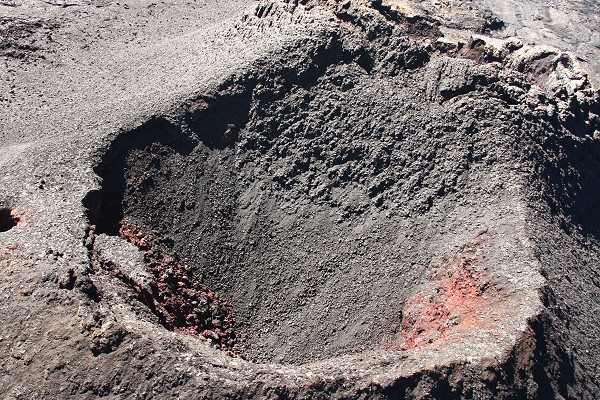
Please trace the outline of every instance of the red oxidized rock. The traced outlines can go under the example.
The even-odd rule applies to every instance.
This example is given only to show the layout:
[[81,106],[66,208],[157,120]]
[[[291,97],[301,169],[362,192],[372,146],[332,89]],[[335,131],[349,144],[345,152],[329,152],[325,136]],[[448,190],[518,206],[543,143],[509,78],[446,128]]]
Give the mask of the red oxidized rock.
[[[123,222],[120,231],[121,236],[145,251],[144,256],[147,268],[151,271],[155,279],[154,286],[157,290],[157,295],[155,299],[159,306],[156,312],[161,314],[167,328],[184,334],[200,336],[207,338],[217,347],[231,350],[235,343],[235,335],[232,329],[235,321],[229,304],[189,275],[185,267],[181,266],[174,258],[156,247],[149,241],[138,226]],[[234,356],[234,351],[228,351]]]

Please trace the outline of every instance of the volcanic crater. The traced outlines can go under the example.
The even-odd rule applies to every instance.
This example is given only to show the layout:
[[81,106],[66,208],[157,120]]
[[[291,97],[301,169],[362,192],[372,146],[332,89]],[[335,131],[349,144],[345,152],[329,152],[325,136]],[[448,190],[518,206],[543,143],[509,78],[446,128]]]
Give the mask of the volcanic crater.
[[[115,137],[95,171],[102,179],[102,190],[91,192],[85,200],[94,235],[118,236],[137,246],[151,275],[147,290],[129,279],[124,281],[166,328],[201,337],[225,351],[260,363],[303,364],[366,351],[398,351],[439,344],[451,338],[459,343],[465,335],[490,335],[505,318],[515,318],[508,309],[530,295],[514,294],[513,264],[530,257],[522,232],[523,216],[502,214],[507,205],[518,203],[518,185],[506,187],[497,177],[502,172],[486,160],[489,149],[473,138],[473,120],[466,124],[448,113],[424,123],[430,104],[413,102],[395,84],[372,76],[355,64],[335,59],[336,48],[329,50],[330,56],[312,60],[304,77],[273,76],[232,78],[216,94],[187,101],[174,116],[157,117]],[[413,138],[449,121],[456,125],[448,135],[437,135],[421,142]],[[374,83],[381,90],[394,90],[398,109],[371,97]],[[96,257],[103,269],[114,269],[115,262]],[[473,142],[467,147],[453,145],[460,135]],[[510,262],[501,257],[507,250],[515,253]],[[481,178],[492,182],[489,188],[479,185]],[[387,120],[384,129],[377,122]]]
[[[531,47],[517,41],[479,37],[456,43],[441,39],[440,25],[424,17],[413,18],[379,2],[326,2],[317,7],[282,1],[259,5],[236,28],[241,36],[293,18],[324,18],[311,35],[282,45],[284,51],[230,75],[113,134],[94,160],[98,185],[83,200],[89,222],[86,240],[92,273],[99,283],[100,293],[120,305],[116,315],[131,332],[152,332],[163,341],[165,330],[223,368],[224,379],[242,379],[239,374],[258,374],[262,389],[241,388],[250,398],[263,390],[301,397],[303,393],[373,393],[427,397],[426,381],[443,397],[448,390],[455,396],[541,396],[566,387],[553,388],[553,370],[568,382],[576,367],[553,340],[550,317],[542,311],[551,301],[531,220],[542,221],[546,216],[564,226],[577,226],[577,199],[588,195],[585,188],[561,197],[560,188],[577,180],[578,170],[550,160],[589,142],[596,128],[598,104],[588,79],[573,56],[548,47]],[[114,352],[125,335],[115,331],[115,344],[98,346],[96,352]],[[534,371],[535,381],[521,380],[524,371]]]
[[48,398],[349,399],[594,399],[600,392],[600,273],[600,96],[592,81],[597,79],[597,1],[561,1],[562,12],[546,2],[504,1],[325,0],[127,1],[73,0],[66,2],[0,1],[0,68],[7,77],[0,79],[0,354],[0,397],[15,399]]

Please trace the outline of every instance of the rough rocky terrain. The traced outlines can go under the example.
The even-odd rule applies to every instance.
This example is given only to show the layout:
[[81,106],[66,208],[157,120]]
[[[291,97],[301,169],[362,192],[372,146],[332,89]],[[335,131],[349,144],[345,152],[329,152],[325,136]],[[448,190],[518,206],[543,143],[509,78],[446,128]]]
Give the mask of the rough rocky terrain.
[[[587,2],[533,3],[470,1],[201,1],[188,2],[36,1],[0,1],[0,339],[0,396],[7,399],[120,398],[409,398],[594,399],[600,394],[600,311],[599,114],[596,4]],[[582,24],[573,37],[573,24]]]

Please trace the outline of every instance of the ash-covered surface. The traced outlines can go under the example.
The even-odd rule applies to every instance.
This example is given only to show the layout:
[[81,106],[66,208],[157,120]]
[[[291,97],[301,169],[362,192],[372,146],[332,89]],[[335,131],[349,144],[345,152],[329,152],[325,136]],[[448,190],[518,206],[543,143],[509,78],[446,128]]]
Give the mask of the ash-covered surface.
[[596,398],[599,392],[599,332],[595,319],[600,309],[598,275],[598,96],[576,55],[549,46],[531,46],[506,34],[508,24],[491,11],[462,4],[392,1],[287,1],[132,4],[77,2],[2,4],[12,21],[24,21],[6,47],[28,54],[2,53],[7,79],[0,124],[3,143],[0,209],[0,349],[8,356],[0,360],[0,391],[6,398],[84,398],[102,396],[122,398],[514,398]]

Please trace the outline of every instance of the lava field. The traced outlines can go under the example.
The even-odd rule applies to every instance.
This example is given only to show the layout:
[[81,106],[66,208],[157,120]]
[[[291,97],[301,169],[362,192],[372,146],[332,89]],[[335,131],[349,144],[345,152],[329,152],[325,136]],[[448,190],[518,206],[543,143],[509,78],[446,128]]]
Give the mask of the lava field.
[[[0,21],[7,36],[0,53],[9,69],[22,66],[13,86],[56,89],[55,98],[6,97],[7,116],[23,104],[35,111],[0,123],[5,134],[0,209],[0,346],[7,355],[0,363],[0,393],[7,398],[160,398],[387,399],[404,398],[593,399],[600,393],[600,331],[595,321],[600,308],[600,211],[600,98],[580,56],[553,46],[529,43],[506,33],[507,24],[489,10],[480,12],[460,2],[242,0],[221,6],[160,5],[168,24],[144,4],[65,4],[35,23],[23,16]],[[92,20],[78,26],[71,13],[85,9]],[[104,60],[104,51],[116,58],[101,69],[84,60]],[[106,21],[92,36],[83,33],[93,21]]]

